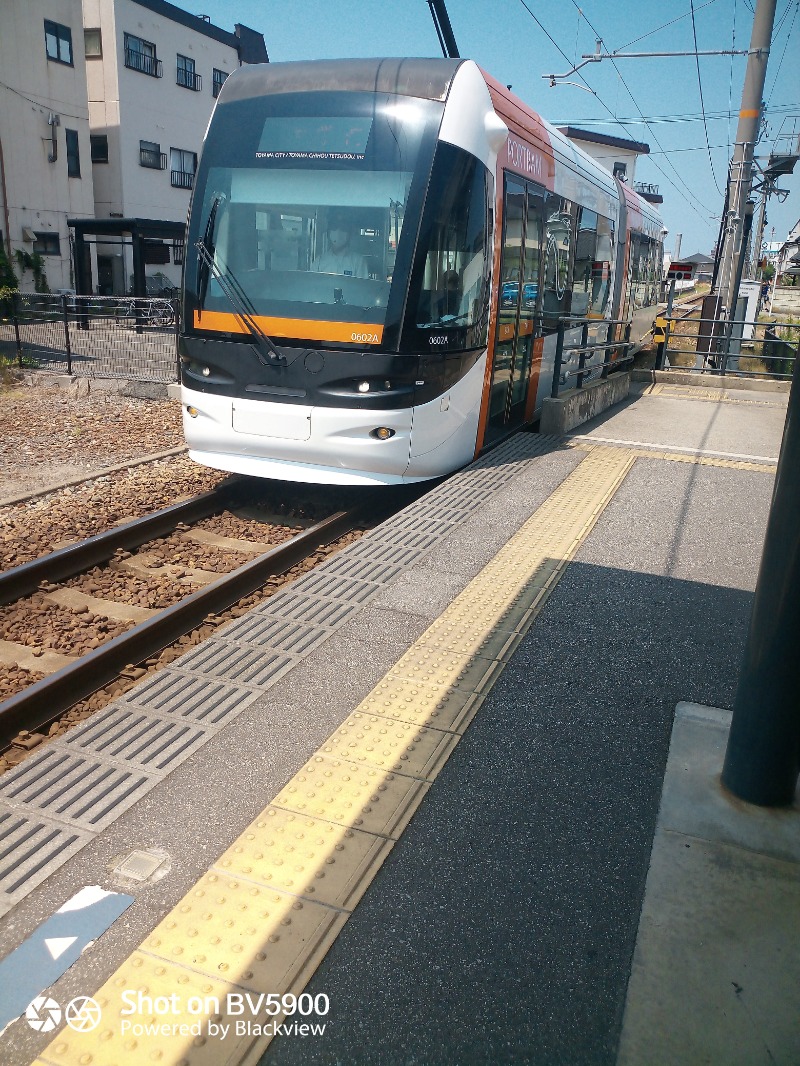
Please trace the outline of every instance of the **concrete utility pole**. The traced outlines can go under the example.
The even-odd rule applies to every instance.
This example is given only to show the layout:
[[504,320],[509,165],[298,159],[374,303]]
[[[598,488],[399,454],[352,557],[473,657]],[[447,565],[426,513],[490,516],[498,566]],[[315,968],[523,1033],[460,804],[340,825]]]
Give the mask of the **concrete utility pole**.
[[735,313],[735,305],[738,294],[737,278],[741,277],[740,261],[747,251],[744,240],[746,206],[751,193],[754,149],[758,137],[762,113],[762,100],[777,0],[757,0],[733,157],[731,161],[728,190],[728,208],[720,266],[715,290],[720,305],[726,308],[730,319]]

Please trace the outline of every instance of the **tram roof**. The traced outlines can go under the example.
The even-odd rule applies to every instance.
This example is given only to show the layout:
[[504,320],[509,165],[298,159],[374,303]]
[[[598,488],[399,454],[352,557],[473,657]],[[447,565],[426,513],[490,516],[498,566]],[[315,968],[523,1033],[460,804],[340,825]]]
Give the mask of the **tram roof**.
[[445,100],[457,69],[465,60],[409,58],[383,58],[377,59],[316,60],[250,65],[239,68],[226,82],[223,90],[225,103],[267,95],[308,91],[366,91],[387,93],[433,100]]

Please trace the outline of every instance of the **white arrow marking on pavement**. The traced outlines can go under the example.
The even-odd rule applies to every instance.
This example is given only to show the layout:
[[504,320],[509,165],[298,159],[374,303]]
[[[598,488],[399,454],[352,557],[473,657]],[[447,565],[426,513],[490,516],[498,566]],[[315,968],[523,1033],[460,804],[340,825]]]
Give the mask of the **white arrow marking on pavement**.
[[53,938],[43,940],[46,947],[54,960],[58,959],[70,947],[76,942],[78,938],[74,936],[73,937]]

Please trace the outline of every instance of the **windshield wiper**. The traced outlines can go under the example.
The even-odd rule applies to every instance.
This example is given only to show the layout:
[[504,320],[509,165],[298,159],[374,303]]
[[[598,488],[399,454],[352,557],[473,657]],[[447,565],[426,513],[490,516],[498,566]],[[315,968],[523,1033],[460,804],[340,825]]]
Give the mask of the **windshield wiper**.
[[[210,276],[216,280],[233,309],[234,315],[244,331],[250,335],[255,342],[254,349],[259,360],[263,365],[276,366],[284,366],[288,363],[285,357],[261,328],[257,322],[255,308],[238,280],[227,267],[222,271],[217,264],[214,252],[214,232],[217,209],[225,197],[220,194],[214,199],[202,239],[195,243],[198,254],[198,304],[201,308]],[[266,349],[267,357],[262,354],[262,349]]]

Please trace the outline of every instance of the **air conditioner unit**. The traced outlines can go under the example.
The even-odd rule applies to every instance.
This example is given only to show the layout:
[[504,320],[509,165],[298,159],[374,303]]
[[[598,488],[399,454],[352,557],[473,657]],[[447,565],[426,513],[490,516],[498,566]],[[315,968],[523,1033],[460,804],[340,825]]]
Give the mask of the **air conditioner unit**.
[[22,238],[24,242],[31,243],[35,242],[36,236],[33,230],[30,227],[24,226],[22,228]]

